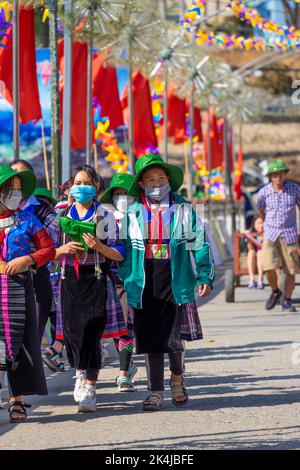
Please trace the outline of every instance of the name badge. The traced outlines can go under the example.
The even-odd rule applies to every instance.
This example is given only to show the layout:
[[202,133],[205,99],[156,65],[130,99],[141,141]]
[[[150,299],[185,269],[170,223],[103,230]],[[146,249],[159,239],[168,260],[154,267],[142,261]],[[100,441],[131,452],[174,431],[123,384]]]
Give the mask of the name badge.
[[168,259],[168,248],[167,244],[163,244],[159,245],[157,244],[153,244],[152,246],[152,250],[153,258],[156,259]]

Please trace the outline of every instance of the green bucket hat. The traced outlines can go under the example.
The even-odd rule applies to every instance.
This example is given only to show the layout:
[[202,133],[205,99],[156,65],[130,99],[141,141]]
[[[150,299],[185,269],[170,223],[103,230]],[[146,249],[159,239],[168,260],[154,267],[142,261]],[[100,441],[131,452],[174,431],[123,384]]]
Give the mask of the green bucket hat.
[[109,188],[104,192],[100,198],[101,203],[107,204],[111,204],[112,202],[112,194],[114,189],[117,188],[121,188],[128,191],[130,188],[134,180],[134,176],[130,174],[125,173],[121,173],[119,174],[115,174],[112,179],[110,183]]
[[176,192],[181,186],[183,184],[184,176],[182,169],[173,165],[168,164],[164,161],[160,155],[156,154],[148,154],[141,157],[136,163],[135,168],[136,174],[133,182],[129,190],[129,194],[134,197],[139,195],[142,193],[142,189],[139,184],[139,182],[141,175],[145,170],[150,168],[151,166],[158,165],[164,168],[169,177],[169,183],[173,192]]
[[22,186],[23,200],[27,199],[30,195],[32,195],[35,189],[36,185],[36,177],[32,171],[26,170],[21,172],[17,172],[7,165],[0,165],[0,186],[1,186],[12,177],[17,176],[21,178]]
[[47,198],[49,200],[53,203],[56,204],[57,202],[55,198],[53,196],[51,191],[46,188],[42,188],[38,187],[34,190],[34,196]]
[[271,160],[273,161],[269,162],[267,172],[267,176],[271,175],[272,173],[279,172],[288,172],[289,170],[289,169],[283,160],[277,159],[279,160]]

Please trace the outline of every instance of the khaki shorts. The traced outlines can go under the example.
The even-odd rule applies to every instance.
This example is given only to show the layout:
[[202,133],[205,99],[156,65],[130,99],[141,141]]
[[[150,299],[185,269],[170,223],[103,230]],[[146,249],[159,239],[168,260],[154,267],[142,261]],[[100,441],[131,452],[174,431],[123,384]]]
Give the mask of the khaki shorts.
[[274,243],[268,240],[264,240],[262,248],[262,263],[263,271],[275,270],[282,266],[283,271],[287,274],[295,275],[297,271],[299,266],[298,245],[297,243],[287,245],[280,236]]

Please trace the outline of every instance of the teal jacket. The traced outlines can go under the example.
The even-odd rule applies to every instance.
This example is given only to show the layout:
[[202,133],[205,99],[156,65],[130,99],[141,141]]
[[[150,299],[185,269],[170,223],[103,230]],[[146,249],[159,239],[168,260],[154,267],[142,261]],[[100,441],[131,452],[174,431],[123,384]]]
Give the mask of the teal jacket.
[[[172,285],[172,291],[177,305],[192,302],[195,298],[195,289],[196,285],[208,284],[212,287],[215,275],[213,260],[211,254],[210,247],[203,224],[196,214],[190,203],[177,194],[172,194],[176,203],[170,219],[170,242]],[[126,292],[127,302],[131,307],[138,309],[142,308],[142,299],[145,283],[145,272],[144,268],[145,248],[144,241],[147,237],[142,205],[140,201],[136,201],[129,208],[127,212],[127,225],[126,256],[119,268],[119,276],[123,280]]]

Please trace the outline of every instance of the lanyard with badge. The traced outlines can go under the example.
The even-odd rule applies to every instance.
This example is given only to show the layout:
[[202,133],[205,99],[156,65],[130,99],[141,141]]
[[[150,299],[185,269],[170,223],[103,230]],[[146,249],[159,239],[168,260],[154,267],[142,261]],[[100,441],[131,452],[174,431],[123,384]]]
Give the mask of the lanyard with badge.
[[[161,259],[169,259],[169,239],[165,240],[163,238],[163,225],[162,212],[167,208],[152,209],[147,200],[145,194],[142,194],[142,202],[145,207],[147,211],[147,215],[148,231],[149,235],[148,240],[146,246],[146,258]],[[170,192],[169,197],[169,209],[172,204],[172,196]]]

